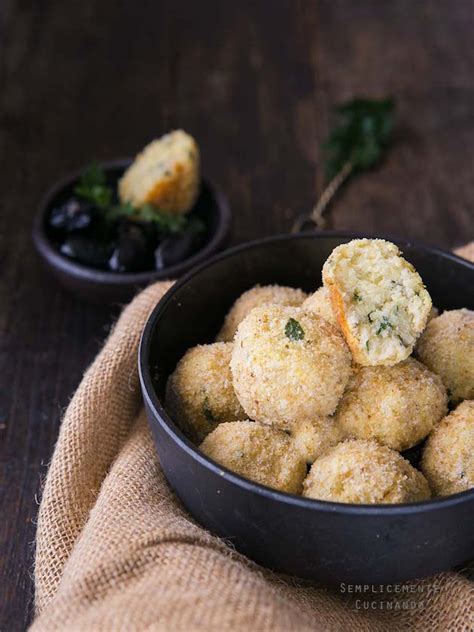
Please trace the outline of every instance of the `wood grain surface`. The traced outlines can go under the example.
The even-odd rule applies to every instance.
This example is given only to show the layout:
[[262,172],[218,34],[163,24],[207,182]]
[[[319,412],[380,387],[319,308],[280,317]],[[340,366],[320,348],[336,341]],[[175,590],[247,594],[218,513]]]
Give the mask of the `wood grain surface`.
[[357,178],[344,189],[331,210],[330,228],[397,234],[450,248],[473,238],[474,54],[474,1],[439,2],[420,0],[351,0],[229,2],[76,0],[35,2],[4,0],[0,5],[0,491],[0,631],[24,630],[31,618],[33,547],[38,494],[56,439],[62,411],[117,315],[120,306],[104,307],[83,304],[62,290],[40,265],[30,240],[31,221],[41,194],[57,178],[93,159],[106,159],[133,154],[149,140],[178,125],[193,134],[201,145],[204,171],[221,184],[229,196],[234,215],[233,243],[289,230],[295,215],[309,209],[323,186],[320,146],[328,131],[332,105],[353,96],[394,96],[397,101],[397,140],[385,163],[375,172]]

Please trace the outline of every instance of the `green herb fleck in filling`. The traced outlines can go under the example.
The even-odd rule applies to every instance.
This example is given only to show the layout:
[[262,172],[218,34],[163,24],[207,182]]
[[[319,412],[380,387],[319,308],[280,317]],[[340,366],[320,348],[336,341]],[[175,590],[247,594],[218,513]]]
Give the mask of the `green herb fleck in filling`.
[[305,333],[299,322],[293,318],[290,318],[287,322],[285,328],[285,333],[288,338],[293,341],[298,341],[304,339]]
[[406,348],[408,346],[400,335],[398,335],[398,337],[400,341],[403,346],[404,347]]
[[388,319],[384,316],[381,321],[379,325],[379,327],[375,335],[379,335],[384,331],[388,329],[393,329],[393,326]]
[[359,293],[358,290],[355,290],[353,293],[353,299],[355,302],[359,302],[362,301],[362,297]]

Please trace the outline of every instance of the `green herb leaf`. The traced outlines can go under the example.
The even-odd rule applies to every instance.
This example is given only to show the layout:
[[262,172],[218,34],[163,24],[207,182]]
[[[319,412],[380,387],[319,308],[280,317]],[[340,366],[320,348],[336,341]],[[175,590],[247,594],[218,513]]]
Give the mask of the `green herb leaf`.
[[386,148],[390,142],[393,129],[394,100],[390,98],[376,100],[357,98],[341,105],[335,109],[337,120],[337,124],[331,132],[327,141],[323,146],[326,156],[326,176],[328,181],[335,177],[347,163],[351,163],[353,172],[373,168],[381,159]]
[[393,326],[388,319],[384,316],[381,320],[379,327],[376,333],[376,335],[380,335],[381,332],[388,329],[393,329]]
[[81,175],[80,179],[80,183],[87,187],[100,186],[106,185],[106,177],[104,172],[102,168],[96,163],[91,163],[85,170]]
[[138,221],[155,224],[160,232],[167,233],[180,233],[192,219],[185,216],[164,212],[148,204],[140,207],[134,207],[128,203],[113,206],[108,213],[108,219],[113,220],[117,219],[121,217],[126,217]]
[[94,204],[101,210],[107,210],[111,203],[113,196],[113,189],[106,184],[106,176],[100,166],[94,163],[85,170],[81,176],[78,183],[74,188],[74,192],[77,196]]
[[299,322],[293,318],[290,318],[287,322],[285,328],[285,333],[288,338],[293,341],[304,340],[305,333]]
[[160,231],[168,233],[179,233],[184,227],[187,220],[186,216],[173,213],[169,213],[161,211],[150,205],[145,205],[136,209],[136,215],[137,219],[147,222],[154,223]]
[[353,293],[353,297],[354,301],[358,302],[362,301],[362,297],[356,289]]
[[400,335],[398,335],[398,337],[402,346],[406,348],[408,346]]
[[122,217],[130,218],[135,215],[135,210],[133,206],[129,203],[125,203],[110,207],[107,212],[106,219],[110,221],[114,221]]
[[83,173],[74,189],[74,193],[79,197],[92,203],[102,212],[103,219],[109,225],[121,218],[126,218],[138,221],[154,224],[161,233],[168,234],[175,234],[187,229],[197,234],[205,230],[205,224],[200,218],[172,213],[164,212],[149,204],[138,207],[128,203],[113,204],[114,194],[112,187],[106,185],[106,175],[99,165],[93,163]]

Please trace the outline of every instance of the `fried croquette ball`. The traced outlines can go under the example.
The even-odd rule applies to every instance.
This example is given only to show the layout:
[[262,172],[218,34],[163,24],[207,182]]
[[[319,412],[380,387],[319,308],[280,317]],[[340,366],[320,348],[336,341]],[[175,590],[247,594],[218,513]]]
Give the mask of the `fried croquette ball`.
[[432,306],[431,299],[419,275],[410,263],[403,259],[397,246],[384,240],[358,239],[336,247],[325,263],[323,269],[323,281],[330,293],[333,309],[356,362],[364,366],[383,365],[391,366],[407,358],[411,353],[418,337],[424,329]]
[[306,475],[306,465],[304,460],[297,451],[291,449],[291,439],[287,434],[279,430],[260,423],[247,421],[220,424],[203,442],[200,448],[206,455],[225,467],[240,475],[266,486],[282,491],[296,494],[301,492],[303,481]]
[[440,422],[429,437],[424,448],[421,464],[423,472],[435,494],[443,496],[458,493],[474,487],[474,400],[466,400]]
[[168,380],[166,392],[166,404],[168,411],[182,429],[192,438],[200,441],[220,423],[240,420],[246,418],[234,391],[230,369],[230,361],[232,353],[232,343],[216,343],[207,345],[199,345],[187,351]]
[[165,135],[159,139],[153,141],[142,150],[120,180],[118,185],[120,201],[139,207],[147,204],[163,212],[182,214],[190,210],[196,200],[200,185],[199,150],[194,139],[182,130],[176,130]]
[[332,308],[329,291],[328,289],[323,286],[312,294],[302,303],[301,307],[306,310],[320,316],[338,328],[340,327]]
[[421,501],[430,498],[430,490],[427,482],[422,473],[413,468],[401,455],[387,447],[379,445],[376,441],[350,440],[341,443],[327,451],[314,462],[308,475],[304,482],[303,495],[312,498],[329,501],[360,504],[391,504]]
[[415,445],[427,436],[447,412],[447,392],[440,378],[415,359],[410,358],[392,367],[360,367],[356,368],[335,415],[336,422],[347,435],[359,439],[374,439],[391,448],[402,451]]
[[326,417],[310,420],[305,420],[297,424],[291,432],[294,447],[299,451],[306,463],[313,463],[317,458],[331,447],[342,441],[344,437],[342,430],[332,417]]
[[226,317],[223,325],[217,337],[217,341],[232,341],[240,323],[250,312],[253,308],[268,304],[274,304],[294,306],[300,306],[308,295],[300,289],[284,286],[275,285],[263,286],[257,285],[244,293],[236,300]]
[[456,403],[464,399],[474,399],[474,311],[465,309],[447,311],[430,321],[417,344],[415,352],[418,358],[431,370],[440,376],[448,390],[452,402]]
[[250,418],[286,429],[306,419],[332,415],[343,393],[351,372],[351,355],[341,333],[328,322],[296,307],[267,305],[253,309],[239,326],[235,337],[231,363],[234,387],[241,405]]

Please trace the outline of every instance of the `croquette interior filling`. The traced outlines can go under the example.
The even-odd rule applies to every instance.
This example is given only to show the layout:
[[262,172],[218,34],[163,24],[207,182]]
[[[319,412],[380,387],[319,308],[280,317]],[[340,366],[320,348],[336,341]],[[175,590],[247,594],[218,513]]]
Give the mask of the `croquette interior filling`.
[[144,149],[127,171],[122,179],[120,187],[121,197],[127,200],[136,201],[140,196],[142,191],[154,188],[158,179],[166,181],[177,176],[183,169],[184,164],[193,163],[198,160],[198,150],[192,138],[180,130],[170,133],[151,143]]
[[148,160],[137,163],[135,170],[146,186],[152,185],[157,177],[171,177],[175,170],[177,164],[184,158],[195,158],[193,150],[189,147],[183,145],[175,141],[171,135],[167,135],[166,137],[149,148],[144,155]]
[[424,327],[431,301],[419,275],[410,264],[396,254],[389,254],[380,250],[361,247],[350,252],[350,256],[342,257],[332,263],[334,276],[343,280],[342,288],[349,327],[356,333],[361,345],[372,359],[377,360],[391,354],[395,347],[402,348],[411,348],[415,342],[418,334]]

